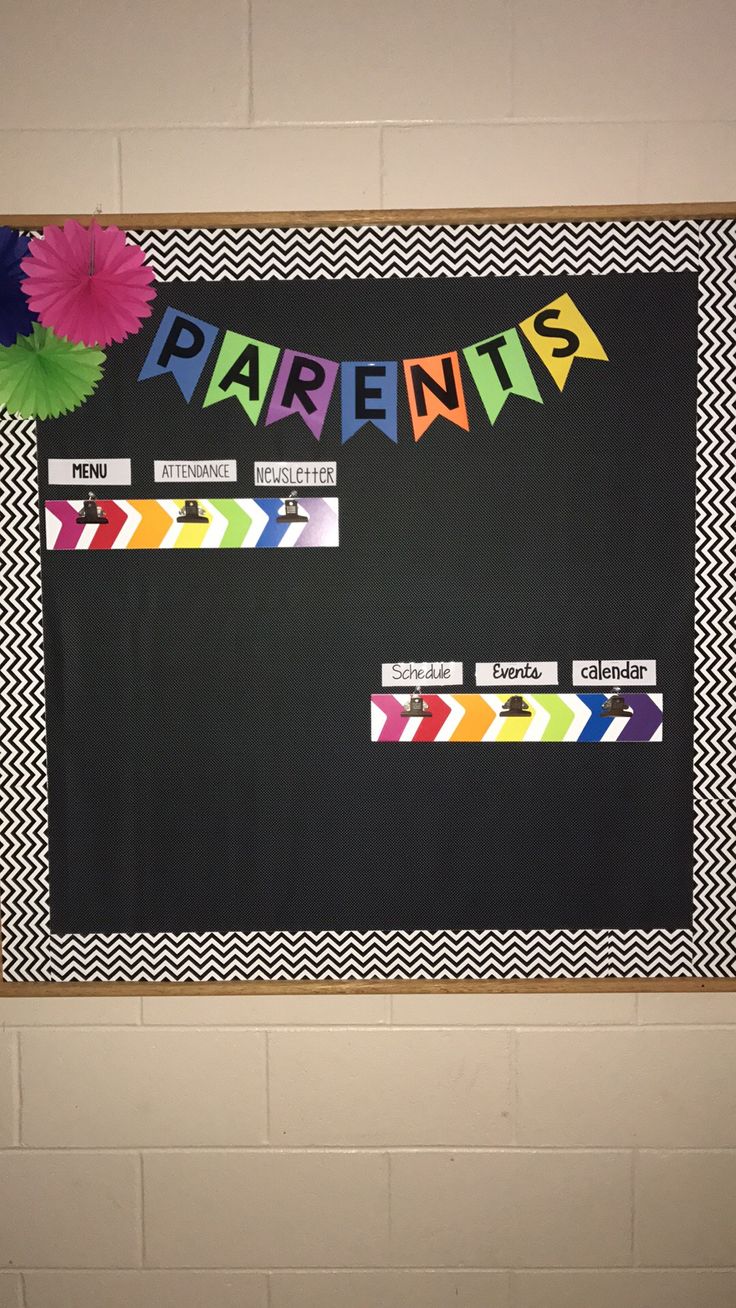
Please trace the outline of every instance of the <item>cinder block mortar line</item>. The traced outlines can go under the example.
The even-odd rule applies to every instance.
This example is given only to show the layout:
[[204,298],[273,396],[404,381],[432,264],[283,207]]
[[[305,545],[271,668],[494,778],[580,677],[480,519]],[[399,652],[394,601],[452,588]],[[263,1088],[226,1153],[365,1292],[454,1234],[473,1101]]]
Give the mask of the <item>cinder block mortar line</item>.
[[[122,164],[122,139],[120,134],[116,134],[115,143],[116,186],[118,211],[123,213],[123,187]],[[142,1018],[142,1002],[139,998],[139,1014],[138,1021],[141,1022]]]
[[21,1051],[21,1031],[16,1032],[16,1046],[15,1050],[16,1062],[16,1089],[17,1099],[15,1128],[16,1142],[18,1146],[23,1145],[23,1105]]
[[27,1294],[25,1274],[21,1273],[19,1278],[21,1291],[21,1304],[22,1308],[27,1308]]
[[571,117],[558,116],[540,117],[515,115],[503,118],[433,119],[363,119],[345,121],[335,120],[258,120],[238,122],[213,120],[171,123],[152,122],[137,124],[115,121],[109,123],[60,126],[56,124],[33,126],[0,126],[0,135],[43,134],[124,134],[162,132],[223,131],[241,132],[251,130],[277,131],[281,129],[392,129],[503,127],[569,126],[620,126],[648,128],[652,126],[735,126],[736,118],[610,117]]
[[271,1047],[270,1046],[270,1033],[267,1029],[264,1034],[265,1040],[264,1058],[265,1062],[264,1072],[265,1080],[266,1122],[266,1141],[271,1145],[271,1089],[270,1066]]
[[[384,190],[385,168],[384,145],[384,128],[382,125],[379,130],[379,183],[378,198],[379,208],[384,208]],[[389,1021],[391,1021],[392,1014],[390,1005],[389,1017]],[[393,996],[388,996],[389,1000],[392,1000]]]
[[515,1148],[518,1144],[518,1124],[519,1088],[518,1065],[518,1030],[514,1029],[509,1032],[508,1038],[509,1042],[508,1055],[510,1086],[510,1099],[512,1118],[511,1143]]
[[631,1216],[631,1234],[632,1266],[636,1269],[639,1265],[639,1254],[637,1237],[636,1218],[636,1197],[638,1173],[638,1166],[639,1150],[635,1148],[632,1152],[631,1175],[631,1202],[630,1206]]
[[[205,1143],[196,1145],[154,1145],[142,1144],[117,1146],[103,1145],[77,1146],[24,1145],[21,1156],[45,1154],[65,1156],[106,1155],[126,1155],[197,1154],[246,1155],[252,1154],[275,1155],[381,1155],[385,1154],[420,1155],[470,1154],[477,1155],[613,1155],[630,1154],[632,1146],[602,1144],[593,1146],[563,1145],[464,1144],[420,1145],[406,1146],[384,1142],[376,1145],[354,1144],[322,1144],[306,1146],[274,1146],[266,1144],[244,1145],[214,1145]],[[640,1153],[736,1155],[736,1146],[712,1147],[651,1145],[640,1147]],[[0,1148],[0,1158],[5,1154],[20,1156],[17,1145]]]
[[147,1259],[146,1254],[145,1206],[144,1160],[142,1150],[139,1155],[139,1180],[140,1184],[139,1203],[140,1240],[139,1244],[140,1254],[141,1268],[145,1268]]
[[508,90],[509,94],[508,109],[509,117],[514,115],[516,104],[516,51],[517,43],[516,20],[516,8],[514,0],[507,0],[508,51],[509,67],[509,85]]
[[254,100],[255,96],[254,81],[253,29],[253,17],[252,0],[244,0],[246,8],[246,37],[247,43],[246,70],[248,81],[247,108],[247,120],[249,127],[254,123]]

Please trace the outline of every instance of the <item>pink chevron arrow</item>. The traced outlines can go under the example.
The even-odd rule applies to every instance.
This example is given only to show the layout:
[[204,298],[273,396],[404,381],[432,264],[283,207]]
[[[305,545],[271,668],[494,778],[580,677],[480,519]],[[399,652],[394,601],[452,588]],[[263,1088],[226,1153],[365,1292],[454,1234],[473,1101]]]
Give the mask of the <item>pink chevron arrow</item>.
[[372,698],[373,702],[380,710],[386,714],[386,720],[377,738],[381,742],[395,742],[400,740],[406,721],[401,717],[402,703],[393,695],[374,695]]
[[84,530],[84,524],[77,524],[76,519],[80,510],[67,501],[46,501],[46,506],[61,523],[61,528],[54,544],[54,550],[74,550]]

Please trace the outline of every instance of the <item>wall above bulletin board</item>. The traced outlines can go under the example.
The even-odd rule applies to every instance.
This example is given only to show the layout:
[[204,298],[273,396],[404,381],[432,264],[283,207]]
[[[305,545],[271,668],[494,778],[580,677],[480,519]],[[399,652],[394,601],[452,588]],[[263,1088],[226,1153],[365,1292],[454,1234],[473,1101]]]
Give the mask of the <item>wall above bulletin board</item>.
[[733,678],[735,633],[736,206],[664,211],[147,217],[80,221],[9,217],[0,249],[0,427],[4,484],[3,675],[6,686],[7,845],[1,880],[3,989],[213,984],[222,989],[525,988],[736,985]]

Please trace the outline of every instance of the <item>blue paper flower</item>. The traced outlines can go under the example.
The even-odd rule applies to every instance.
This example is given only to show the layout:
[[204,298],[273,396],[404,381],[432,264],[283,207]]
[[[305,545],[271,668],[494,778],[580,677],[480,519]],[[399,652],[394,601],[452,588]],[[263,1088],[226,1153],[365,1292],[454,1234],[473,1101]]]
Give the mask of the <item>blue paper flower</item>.
[[0,227],[0,346],[14,346],[18,335],[25,336],[29,335],[38,316],[31,311],[23,289],[25,276],[20,267],[20,261],[28,254],[29,238],[8,227]]

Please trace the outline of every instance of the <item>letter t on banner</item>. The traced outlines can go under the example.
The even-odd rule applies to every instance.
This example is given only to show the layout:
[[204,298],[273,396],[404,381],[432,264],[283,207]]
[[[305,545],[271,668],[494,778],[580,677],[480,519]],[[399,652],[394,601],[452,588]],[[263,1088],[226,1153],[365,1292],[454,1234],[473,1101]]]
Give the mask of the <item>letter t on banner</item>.
[[347,442],[361,427],[370,422],[391,440],[397,442],[398,438],[397,421],[397,383],[398,367],[396,362],[366,363],[346,362],[341,364],[342,444]]
[[337,362],[285,349],[279,368],[266,419],[267,426],[294,413],[299,413],[315,438],[319,440],[323,428],[329,402],[336,379],[339,366]]
[[190,401],[218,333],[217,327],[167,307],[138,377],[139,381],[171,372],[186,400]]
[[527,359],[517,330],[512,328],[485,341],[479,342],[464,349],[463,353],[490,421],[494,423],[509,395],[514,394],[542,403],[542,399]]

